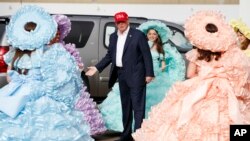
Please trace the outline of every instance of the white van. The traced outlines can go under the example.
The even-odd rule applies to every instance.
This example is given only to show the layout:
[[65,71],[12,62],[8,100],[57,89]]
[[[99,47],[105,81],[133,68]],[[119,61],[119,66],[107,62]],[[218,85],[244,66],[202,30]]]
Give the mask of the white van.
[[[88,66],[95,65],[97,63],[104,57],[107,51],[108,46],[109,42],[109,36],[116,30],[114,21],[112,16],[75,15],[67,15],[71,20],[72,24],[72,28],[70,33],[65,39],[65,43],[75,43],[79,51],[85,66],[85,71]],[[108,87],[109,73],[110,66],[101,73],[98,73],[91,77],[86,77],[82,72],[82,76],[85,82],[89,89],[92,97],[97,98],[101,98],[102,99],[106,97],[109,91]],[[179,52],[183,54],[192,48],[192,47],[186,39],[183,32],[184,28],[180,25],[174,23],[160,20],[163,22],[173,31],[173,37],[168,42],[177,48]],[[2,55],[9,49],[6,46],[6,41],[4,46],[0,46],[0,70],[4,70],[0,74],[0,87],[6,84],[6,72],[4,72],[6,66],[2,65],[1,64]],[[138,27],[142,23],[153,19],[149,19],[141,17],[130,17],[130,23],[132,27]],[[8,22],[8,17],[0,17],[0,38],[1,42],[3,42],[5,27]],[[1,50],[4,52],[1,54]]]

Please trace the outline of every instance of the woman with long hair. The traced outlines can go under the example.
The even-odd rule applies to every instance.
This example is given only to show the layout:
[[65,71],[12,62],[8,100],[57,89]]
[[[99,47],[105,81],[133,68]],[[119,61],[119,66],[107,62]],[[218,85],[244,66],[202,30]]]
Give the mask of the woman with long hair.
[[135,132],[132,136],[137,141],[192,141],[197,140],[202,141],[206,140],[213,141],[229,141],[229,128],[231,124],[250,124],[250,108],[249,81],[250,71],[249,73],[250,62],[240,49],[238,48],[234,32],[233,32],[231,27],[224,21],[223,15],[218,12],[212,11],[199,11],[189,18],[184,25],[185,29],[185,35],[196,48],[188,52],[186,56],[190,63],[189,63],[187,75],[190,78],[182,82],[176,83],[171,87],[163,101],[157,105],[153,106],[148,118],[143,121],[142,127]]
[[238,43],[240,47],[241,50],[244,51],[247,56],[250,57],[250,28],[241,20],[231,20],[230,23],[231,27],[233,28],[236,33],[238,41]]
[[[148,118],[148,113],[153,105],[155,105],[163,100],[166,92],[174,82],[184,80],[186,71],[185,62],[181,55],[174,46],[172,46],[166,42],[172,37],[172,31],[163,23],[159,21],[149,21],[139,25],[138,29],[142,31],[147,37],[151,53],[155,78],[151,83],[147,84],[146,95],[146,113],[145,118]],[[122,131],[123,127],[122,122],[122,114],[119,87],[117,82],[112,89],[108,94],[107,98],[98,106],[104,119],[107,129],[117,131]]]
[[5,54],[4,58],[7,64],[10,65],[10,69],[7,73],[10,77],[10,81],[7,85],[0,89],[0,141],[7,141],[13,140],[24,141],[45,141],[43,140],[58,141],[62,140],[73,141],[81,140],[88,141],[93,141],[90,135],[90,127],[86,120],[82,118],[84,113],[75,109],[75,102],[79,99],[82,86],[82,82],[80,77],[80,73],[76,66],[77,64],[75,60],[59,43],[55,43],[48,47],[48,43],[55,37],[57,30],[57,25],[53,18],[41,7],[31,5],[27,5],[18,10],[11,18],[7,28],[7,38],[12,47],[9,52]]

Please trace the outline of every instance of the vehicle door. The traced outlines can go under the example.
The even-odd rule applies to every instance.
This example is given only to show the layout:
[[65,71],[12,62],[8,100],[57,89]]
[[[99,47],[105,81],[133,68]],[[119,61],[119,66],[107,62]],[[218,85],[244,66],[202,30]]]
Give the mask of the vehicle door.
[[[100,29],[99,31],[100,18],[101,17],[97,16],[77,15],[68,15],[71,21],[72,27],[71,31],[67,37],[65,38],[65,42],[68,43],[75,43],[76,47],[79,51],[81,57],[85,67],[84,71],[85,70],[86,71],[88,66],[90,66],[95,65],[98,61],[98,53],[99,39]],[[84,77],[83,81],[84,80],[87,84],[88,82],[90,86],[88,89],[90,90],[91,96],[95,96],[98,95],[98,83],[97,78],[95,75],[92,77]]]

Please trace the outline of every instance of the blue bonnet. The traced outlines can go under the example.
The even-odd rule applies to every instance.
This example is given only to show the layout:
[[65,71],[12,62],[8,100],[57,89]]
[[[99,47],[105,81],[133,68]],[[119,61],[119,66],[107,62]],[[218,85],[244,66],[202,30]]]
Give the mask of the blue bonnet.
[[146,36],[149,29],[153,29],[156,30],[160,37],[163,43],[167,42],[169,39],[170,38],[172,37],[172,32],[163,22],[156,20],[152,20],[141,24],[138,28],[140,30],[141,30]]
[[[55,35],[57,31],[57,25],[56,23],[50,14],[46,12],[43,8],[33,5],[28,5],[21,7],[11,18],[9,23],[7,26],[6,30],[7,40],[12,47],[17,48],[21,50],[32,50],[40,48],[49,43],[52,38],[54,38]],[[25,25],[30,22],[32,22],[36,24],[36,25],[35,29],[30,31],[30,32],[25,30]]]

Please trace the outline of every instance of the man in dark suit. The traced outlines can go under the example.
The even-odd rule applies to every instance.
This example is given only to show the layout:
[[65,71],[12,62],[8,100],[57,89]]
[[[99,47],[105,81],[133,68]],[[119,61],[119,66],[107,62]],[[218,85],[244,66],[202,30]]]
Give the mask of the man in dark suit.
[[142,121],[145,115],[145,106],[146,88],[146,84],[153,80],[154,76],[153,69],[152,58],[146,37],[142,32],[129,26],[128,15],[124,12],[117,12],[114,17],[115,23],[118,30],[112,34],[111,34],[110,38],[109,47],[106,55],[96,66],[88,67],[89,70],[86,73],[87,76],[92,76],[98,71],[100,72],[104,69],[111,63],[112,63],[110,74],[109,87],[110,88],[112,87],[118,78],[122,106],[123,121],[124,131],[122,132],[120,140],[123,141],[128,141],[133,140],[131,135],[132,131],[132,127],[133,113],[134,115],[135,124],[134,128],[135,130],[141,127]]

